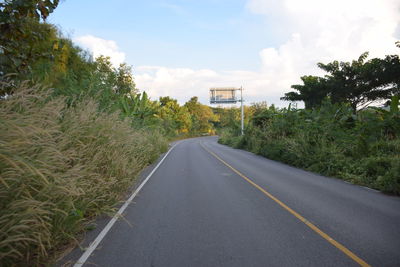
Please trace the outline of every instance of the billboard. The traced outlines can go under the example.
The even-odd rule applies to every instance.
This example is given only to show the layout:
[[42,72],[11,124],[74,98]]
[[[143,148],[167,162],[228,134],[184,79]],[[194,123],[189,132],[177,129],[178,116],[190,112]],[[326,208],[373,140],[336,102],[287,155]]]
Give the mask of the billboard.
[[238,101],[236,98],[236,94],[237,88],[210,88],[210,104],[226,104],[237,103]]

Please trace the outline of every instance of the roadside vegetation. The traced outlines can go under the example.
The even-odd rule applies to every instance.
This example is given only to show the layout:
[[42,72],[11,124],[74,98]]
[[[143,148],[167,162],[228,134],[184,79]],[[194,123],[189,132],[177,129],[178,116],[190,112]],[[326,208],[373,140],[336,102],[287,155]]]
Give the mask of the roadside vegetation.
[[[335,62],[318,65],[329,73],[324,77],[302,76],[303,84],[292,86],[296,91],[285,94],[284,99],[290,101],[305,101],[305,109],[292,108],[280,109],[260,103],[245,107],[245,136],[240,136],[240,109],[211,108],[198,102],[195,96],[182,105],[167,95],[152,101],[144,91],[140,92],[136,87],[131,67],[124,63],[115,68],[107,57],[93,58],[45,20],[58,6],[59,0],[7,0],[0,2],[0,266],[39,266],[51,264],[56,258],[60,249],[76,241],[77,236],[88,227],[95,216],[110,212],[123,197],[141,170],[168,149],[168,140],[215,133],[215,129],[219,129],[221,143],[249,150],[272,159],[316,172],[336,177],[391,193],[400,194],[400,114],[398,109],[400,78],[399,56],[391,55],[384,58],[367,60],[367,54],[352,62]],[[375,108],[368,105],[377,101],[386,103],[385,107]]]
[[[382,59],[376,58],[367,60],[368,53],[364,53],[359,59],[351,62],[334,62],[327,64],[320,63],[317,65],[328,73],[325,77],[309,76],[301,77],[303,84],[291,86],[297,91],[286,93],[282,99],[290,101],[305,101],[305,110],[291,107],[279,109],[261,102],[248,107],[245,134],[241,137],[239,124],[233,120],[220,130],[220,143],[248,150],[268,158],[318,173],[343,179],[353,183],[370,187],[389,193],[400,195],[400,117],[399,106],[400,84],[400,61],[398,55],[390,55]],[[380,107],[370,106],[380,100]],[[238,109],[229,113],[239,113]]]
[[125,194],[143,168],[158,158],[159,154],[167,150],[168,140],[213,133],[213,122],[216,118],[210,107],[200,104],[195,96],[182,106],[174,99],[166,97],[151,101],[145,92],[139,92],[135,85],[130,65],[122,64],[118,67],[113,66],[107,57],[92,58],[90,54],[75,45],[54,26],[44,21],[58,5],[59,1],[26,0],[22,1],[11,0],[0,3],[0,203],[0,266],[41,266],[53,262],[59,249],[75,241],[78,234],[85,230],[92,219],[97,215],[110,212]]

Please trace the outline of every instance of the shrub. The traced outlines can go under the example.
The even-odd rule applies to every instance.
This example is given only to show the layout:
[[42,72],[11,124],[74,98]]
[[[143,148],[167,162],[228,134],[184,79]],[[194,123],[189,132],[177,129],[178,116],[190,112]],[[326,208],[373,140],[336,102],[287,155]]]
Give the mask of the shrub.
[[358,184],[372,187],[389,193],[400,194],[399,168],[400,141],[397,129],[400,124],[398,110],[388,111],[377,109],[359,111],[357,115],[346,105],[333,105],[326,101],[320,109],[308,110],[279,109],[274,108],[259,110],[246,130],[244,136],[238,136],[234,126],[232,130],[226,129],[220,132],[220,142],[235,147],[243,148],[271,159],[280,161],[298,167],[329,176],[334,176]]

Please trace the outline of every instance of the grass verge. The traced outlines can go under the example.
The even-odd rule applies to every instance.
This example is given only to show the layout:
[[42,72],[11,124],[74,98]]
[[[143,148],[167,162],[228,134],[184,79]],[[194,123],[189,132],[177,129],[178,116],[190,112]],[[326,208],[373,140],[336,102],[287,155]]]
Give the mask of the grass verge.
[[157,158],[160,152],[167,150],[167,143],[164,137],[156,132],[132,129],[130,122],[121,120],[119,114],[98,113],[97,103],[89,99],[73,107],[67,107],[63,98],[51,98],[50,93],[39,88],[31,88],[21,85],[13,95],[1,100],[0,106],[0,257],[2,266],[26,265],[44,265],[57,248],[71,242],[76,234],[82,231],[89,218],[111,210],[144,167]]

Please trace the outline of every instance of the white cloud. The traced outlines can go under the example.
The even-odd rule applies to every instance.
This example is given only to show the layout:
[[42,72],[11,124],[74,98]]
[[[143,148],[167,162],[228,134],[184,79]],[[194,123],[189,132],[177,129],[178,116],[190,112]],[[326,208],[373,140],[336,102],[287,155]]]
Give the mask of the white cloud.
[[[208,69],[195,70],[187,68],[170,68],[158,66],[147,66],[143,67],[139,67],[134,70],[135,81],[140,91],[146,91],[153,99],[157,99],[161,96],[170,96],[177,99],[181,103],[188,101],[193,96],[198,96],[200,101],[206,104],[208,101],[208,89],[212,87],[238,87],[243,86],[245,90],[245,94],[247,102],[254,102],[269,99],[273,99],[275,103],[279,101],[280,93],[273,89],[268,89],[268,84],[272,83],[264,73],[245,71],[228,71],[218,72]],[[261,95],[264,99],[259,99]]]
[[202,89],[207,90],[208,86],[212,84],[219,79],[219,75],[214,71],[206,69],[200,70],[194,70],[187,68],[169,68],[157,66],[142,66],[134,69],[134,75],[136,84],[141,91],[146,91],[152,98],[156,99],[160,96],[170,96],[177,99],[182,103],[188,100],[192,96],[202,96],[204,99],[204,94],[200,94]]
[[91,35],[79,36],[81,37],[74,38],[74,41],[91,52],[95,58],[102,55],[105,56],[109,56],[112,64],[116,67],[125,61],[125,54],[119,50],[118,46],[116,42],[112,40],[107,40],[97,37]]
[[293,37],[276,49],[280,52],[278,56],[286,61],[298,62],[299,60],[314,63],[318,61],[327,61],[336,59],[348,61],[354,59],[366,51],[370,51],[370,56],[381,57],[387,54],[399,53],[394,44],[400,37],[395,35],[400,26],[400,2],[396,0],[337,0],[333,1],[313,0],[250,0],[247,5],[248,9],[252,12],[269,16],[279,17],[275,26],[280,28]]
[[[306,74],[320,75],[324,73],[316,66],[316,62],[329,62],[333,60],[349,61],[355,59],[363,52],[369,51],[371,57],[382,57],[386,55],[400,53],[393,43],[400,38],[396,32],[400,26],[400,2],[393,0],[337,0],[333,1],[311,0],[250,0],[247,6],[252,12],[265,15],[266,19],[269,23],[277,22],[273,26],[282,28],[291,37],[277,48],[270,47],[262,50],[260,54],[263,65],[262,72],[271,79],[271,83],[276,86],[281,95],[289,89],[291,84],[299,82],[299,77]],[[269,20],[269,16],[280,17],[276,20]]]
[[252,12],[264,15],[269,23],[273,23],[289,36],[286,42],[277,47],[268,47],[260,51],[261,68],[258,72],[240,71],[218,72],[211,70],[199,70],[159,67],[140,67],[135,70],[137,84],[140,89],[148,91],[153,98],[157,98],[161,95],[169,95],[176,98],[181,102],[187,101],[193,95],[199,96],[202,101],[206,103],[208,95],[207,88],[217,86],[244,86],[246,98],[250,101],[265,101],[283,106],[285,103],[279,101],[279,97],[290,90],[290,85],[300,82],[299,77],[306,74],[323,74],[316,66],[316,62],[328,62],[336,59],[348,61],[357,58],[362,52],[370,51],[370,56],[381,57],[387,54],[398,53],[394,43],[399,36],[394,36],[399,28],[400,14],[399,15],[400,2],[393,0],[339,0],[333,1],[311,0],[250,0],[246,6]]
[[260,51],[261,68],[258,72],[242,71],[217,72],[212,70],[195,70],[186,68],[140,67],[135,70],[136,83],[140,89],[148,91],[151,96],[156,99],[162,95],[169,95],[184,103],[192,96],[197,95],[203,103],[207,103],[208,93],[208,88],[218,86],[244,86],[246,99],[250,102],[266,100],[269,104],[274,103],[280,106],[289,104],[278,100],[284,93],[289,91],[291,85],[300,82],[299,77],[307,74],[320,75],[324,73],[316,67],[317,62],[329,62],[333,60],[349,61],[356,58],[365,51],[369,51],[371,57],[382,57],[388,54],[399,54],[399,49],[393,44],[399,39],[400,23],[400,0],[337,0],[333,1],[313,0],[248,0],[247,7],[251,12],[263,15],[270,27],[278,27],[288,39],[277,47],[267,47]]

